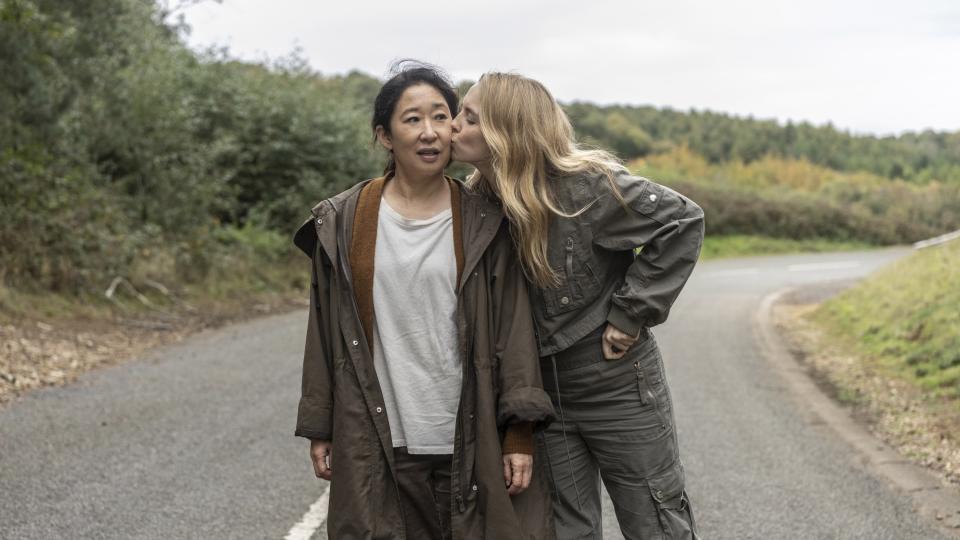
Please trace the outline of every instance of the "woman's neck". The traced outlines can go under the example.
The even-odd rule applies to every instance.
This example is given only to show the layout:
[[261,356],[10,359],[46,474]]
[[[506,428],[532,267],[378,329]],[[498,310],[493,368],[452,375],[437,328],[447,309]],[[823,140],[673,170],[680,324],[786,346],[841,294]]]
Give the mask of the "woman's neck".
[[385,186],[383,196],[391,207],[403,216],[410,219],[427,219],[446,209],[450,208],[450,187],[442,174],[431,176],[415,176],[403,173],[402,169],[398,169],[394,175]]
[[492,165],[490,161],[485,162],[474,165],[482,177],[486,179],[490,184],[491,186],[495,185],[496,177]]
[[479,174],[492,192],[498,199],[500,198],[499,187],[494,170],[490,161],[478,164],[473,164]]

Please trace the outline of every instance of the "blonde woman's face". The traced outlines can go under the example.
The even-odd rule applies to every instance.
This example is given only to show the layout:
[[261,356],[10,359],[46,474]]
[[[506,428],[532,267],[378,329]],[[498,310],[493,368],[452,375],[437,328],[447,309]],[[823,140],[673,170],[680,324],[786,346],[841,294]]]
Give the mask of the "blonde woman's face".
[[478,167],[489,162],[491,158],[491,152],[481,132],[479,124],[479,106],[475,84],[463,98],[460,112],[453,121],[453,129],[452,144],[454,160],[470,164]]

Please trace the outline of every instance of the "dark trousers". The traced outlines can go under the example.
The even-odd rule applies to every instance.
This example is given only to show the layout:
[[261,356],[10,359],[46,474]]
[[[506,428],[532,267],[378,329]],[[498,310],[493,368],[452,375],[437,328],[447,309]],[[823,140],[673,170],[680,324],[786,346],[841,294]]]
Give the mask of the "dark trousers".
[[399,491],[406,535],[408,539],[424,539],[447,540],[451,538],[451,455],[424,455],[408,453],[406,447],[396,447],[394,453]]
[[691,508],[684,487],[684,475],[675,434],[672,405],[664,374],[661,355],[652,334],[645,331],[638,342],[619,360],[608,361],[603,358],[599,330],[558,355],[541,359],[544,387],[551,396],[560,418],[548,427],[543,435],[554,494],[554,513],[558,539],[603,539],[601,524],[601,479],[612,500],[622,534],[627,540],[664,538],[694,540],[698,538]]

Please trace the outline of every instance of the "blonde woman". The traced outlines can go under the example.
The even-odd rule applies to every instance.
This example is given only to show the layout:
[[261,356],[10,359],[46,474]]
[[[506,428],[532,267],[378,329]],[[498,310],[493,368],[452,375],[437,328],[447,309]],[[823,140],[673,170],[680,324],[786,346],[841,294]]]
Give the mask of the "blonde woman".
[[526,277],[533,284],[531,298],[537,330],[544,384],[561,418],[543,433],[555,495],[554,506],[558,538],[602,538],[600,478],[612,498],[621,530],[626,538],[697,538],[674,427],[673,409],[661,355],[650,328],[663,322],[698,260],[704,230],[703,211],[689,199],[649,180],[629,175],[612,154],[578,146],[568,118],[543,84],[516,74],[488,73],[467,93],[453,125],[454,159],[477,167],[468,184],[498,197],[508,218]]

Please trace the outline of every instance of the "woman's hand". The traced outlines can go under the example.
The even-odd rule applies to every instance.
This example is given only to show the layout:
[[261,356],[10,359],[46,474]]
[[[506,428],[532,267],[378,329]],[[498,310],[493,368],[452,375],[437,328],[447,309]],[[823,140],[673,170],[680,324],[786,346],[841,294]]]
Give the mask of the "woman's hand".
[[329,441],[315,440],[311,439],[310,453],[315,473],[317,477],[327,480],[331,480],[332,474],[332,443]]
[[616,360],[622,358],[627,351],[637,340],[639,336],[630,336],[612,325],[608,323],[602,337],[602,349],[604,358],[608,360]]
[[527,454],[515,453],[503,455],[504,474],[504,478],[508,494],[512,496],[520,493],[530,486],[532,475],[533,456]]

